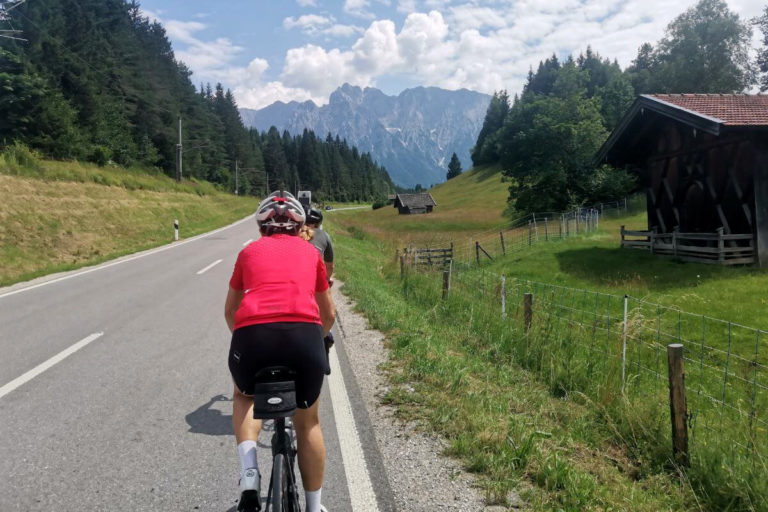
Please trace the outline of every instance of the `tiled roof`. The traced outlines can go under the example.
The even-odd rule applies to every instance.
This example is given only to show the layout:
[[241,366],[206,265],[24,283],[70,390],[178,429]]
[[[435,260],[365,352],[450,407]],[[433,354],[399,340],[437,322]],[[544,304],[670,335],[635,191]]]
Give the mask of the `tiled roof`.
[[648,96],[686,110],[716,119],[728,126],[768,126],[768,95],[720,94],[653,94]]
[[397,197],[402,205],[412,208],[422,208],[428,206],[437,206],[430,193],[422,193],[420,194],[398,194]]

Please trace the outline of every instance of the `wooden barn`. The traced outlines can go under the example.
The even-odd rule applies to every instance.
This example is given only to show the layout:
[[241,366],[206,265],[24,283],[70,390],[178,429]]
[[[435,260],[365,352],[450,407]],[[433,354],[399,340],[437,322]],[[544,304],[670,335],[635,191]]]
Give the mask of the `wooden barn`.
[[394,203],[394,207],[398,209],[399,214],[411,214],[428,213],[432,212],[436,203],[430,193],[419,193],[417,194],[397,194]]
[[628,169],[638,175],[638,184],[647,194],[647,231],[622,231],[622,246],[643,248],[656,253],[671,254],[683,259],[725,264],[759,263],[763,267],[768,266],[768,96],[733,94],[655,94],[638,97],[598,153],[596,161]]

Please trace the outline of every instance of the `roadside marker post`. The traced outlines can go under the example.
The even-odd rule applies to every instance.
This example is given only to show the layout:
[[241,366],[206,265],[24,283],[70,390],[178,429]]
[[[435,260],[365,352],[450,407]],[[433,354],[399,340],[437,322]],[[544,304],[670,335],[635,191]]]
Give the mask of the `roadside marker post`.
[[174,222],[174,241],[178,241],[179,237],[179,223],[178,219],[175,219]]

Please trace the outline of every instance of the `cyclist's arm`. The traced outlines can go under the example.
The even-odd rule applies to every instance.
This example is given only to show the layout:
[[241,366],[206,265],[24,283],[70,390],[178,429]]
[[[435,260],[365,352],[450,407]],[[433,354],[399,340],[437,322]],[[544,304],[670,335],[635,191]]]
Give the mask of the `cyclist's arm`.
[[325,262],[326,273],[329,284],[332,284],[333,280],[333,276],[334,264],[333,262]]
[[335,321],[336,313],[334,304],[331,295],[330,288],[329,288],[322,292],[315,292],[316,300],[319,308],[320,318],[322,323],[324,336],[328,335]]
[[244,295],[244,290],[237,290],[229,287],[224,310],[225,318],[230,331],[234,331],[235,318],[235,314]]

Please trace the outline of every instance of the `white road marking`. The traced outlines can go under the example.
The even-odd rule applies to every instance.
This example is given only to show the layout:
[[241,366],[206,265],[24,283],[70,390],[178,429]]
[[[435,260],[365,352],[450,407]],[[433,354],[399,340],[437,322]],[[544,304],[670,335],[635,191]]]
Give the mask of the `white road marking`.
[[351,410],[351,405],[345,388],[337,355],[335,349],[331,349],[329,356],[331,371],[329,378],[329,389],[331,397],[338,437],[351,503],[351,508],[355,511],[378,512],[378,506],[355,423]]
[[92,334],[81,340],[54,356],[10,382],[0,388],[0,399],[4,396],[63,360],[67,357],[84,347],[104,334],[103,332],[98,332]]
[[200,275],[212,268],[223,261],[222,259],[219,259],[202,269],[197,272],[197,275]]
[[190,238],[181,242],[175,242],[156,249],[146,251],[139,254],[88,269],[81,272],[70,274],[54,279],[33,285],[8,292],[0,295],[0,299],[40,287],[107,268],[123,263],[181,246],[243,223],[251,219],[251,215],[228,226]]
[[249,244],[254,240],[252,239],[247,240],[244,244],[243,242],[243,246],[247,246]]

